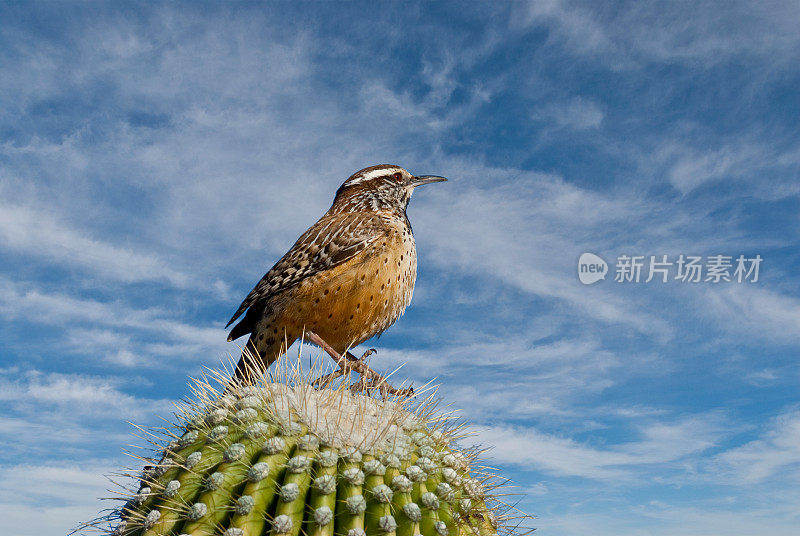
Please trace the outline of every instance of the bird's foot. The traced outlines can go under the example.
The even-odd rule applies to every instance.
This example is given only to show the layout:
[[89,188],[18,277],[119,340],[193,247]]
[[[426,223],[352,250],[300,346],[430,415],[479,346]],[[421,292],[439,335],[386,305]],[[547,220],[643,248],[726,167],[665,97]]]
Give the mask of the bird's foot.
[[337,362],[339,369],[316,379],[313,384],[317,386],[326,385],[335,379],[354,371],[360,374],[360,378],[348,387],[354,392],[363,391],[367,393],[376,390],[380,392],[383,399],[387,398],[389,394],[397,396],[413,396],[413,387],[400,389],[394,388],[385,377],[371,369],[366,363],[366,359],[377,351],[369,348],[359,359],[347,351],[343,357],[314,332],[307,331],[306,336],[309,341],[319,346]]
[[391,394],[397,396],[413,396],[414,392],[413,387],[398,389],[389,384],[385,377],[371,370],[373,375],[369,377],[362,374],[359,379],[351,384],[348,388],[354,393],[362,391],[368,394],[373,391],[378,391],[384,401]]
[[371,349],[366,350],[359,359],[362,361],[366,360],[366,359],[372,355],[377,353],[377,350],[374,348],[369,348]]

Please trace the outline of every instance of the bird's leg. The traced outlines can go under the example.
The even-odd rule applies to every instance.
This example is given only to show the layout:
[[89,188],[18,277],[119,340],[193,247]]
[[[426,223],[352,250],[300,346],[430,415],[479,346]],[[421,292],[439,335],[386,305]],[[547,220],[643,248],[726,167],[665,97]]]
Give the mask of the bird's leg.
[[[305,338],[310,342],[319,346],[329,355],[333,358],[342,369],[349,369],[346,359],[332,348],[327,342],[318,335],[312,331],[305,331]],[[347,351],[346,356],[348,360],[358,360]]]
[[374,353],[374,349],[368,350],[360,359],[347,352],[342,356],[318,335],[311,331],[306,331],[305,336],[308,341],[319,346],[335,360],[340,368],[335,372],[319,377],[314,383],[318,385],[324,385],[336,378],[353,371],[358,372],[362,378],[354,384],[357,390],[380,389],[384,399],[386,394],[403,395],[408,396],[413,394],[413,388],[397,389],[390,385],[384,377],[367,366],[364,359]]

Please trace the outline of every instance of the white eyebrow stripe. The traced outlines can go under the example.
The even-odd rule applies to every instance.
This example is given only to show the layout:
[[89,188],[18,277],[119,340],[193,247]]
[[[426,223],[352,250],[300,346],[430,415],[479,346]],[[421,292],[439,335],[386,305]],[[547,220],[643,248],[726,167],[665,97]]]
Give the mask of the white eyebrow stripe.
[[348,186],[349,185],[357,184],[380,176],[389,175],[395,172],[401,171],[401,168],[395,167],[391,167],[387,168],[379,169],[367,172],[359,176],[354,178],[347,182]]

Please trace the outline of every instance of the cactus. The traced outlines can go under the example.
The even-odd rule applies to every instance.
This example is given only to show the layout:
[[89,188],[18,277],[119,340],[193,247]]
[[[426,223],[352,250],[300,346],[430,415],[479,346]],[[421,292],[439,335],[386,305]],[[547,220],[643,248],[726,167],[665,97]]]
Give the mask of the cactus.
[[497,478],[475,464],[476,450],[462,450],[457,446],[464,427],[436,414],[434,395],[383,399],[352,392],[344,381],[337,387],[315,387],[297,370],[277,381],[264,376],[255,384],[220,394],[205,378],[193,387],[199,398],[183,409],[173,433],[162,443],[137,479],[138,485],[118,511],[108,531],[116,536],[168,536],[172,535],[277,536],[495,536],[499,531],[512,533],[496,495],[490,493]]

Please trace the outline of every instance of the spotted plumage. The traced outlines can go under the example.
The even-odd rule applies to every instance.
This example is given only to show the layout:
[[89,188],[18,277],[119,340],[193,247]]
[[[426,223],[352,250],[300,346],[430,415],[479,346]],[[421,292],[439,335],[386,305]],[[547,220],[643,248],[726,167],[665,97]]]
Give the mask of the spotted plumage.
[[[244,300],[227,325],[244,316],[230,332],[229,341],[249,334],[248,349],[256,351],[265,368],[307,329],[313,331],[339,353],[384,331],[400,317],[411,300],[416,277],[416,251],[412,230],[406,215],[406,208],[415,187],[426,183],[442,181],[442,177],[426,176],[416,177],[398,166],[380,165],[363,169],[346,180],[338,190],[331,207],[264,276]],[[241,379],[245,376],[243,359],[237,369],[237,377]]]

